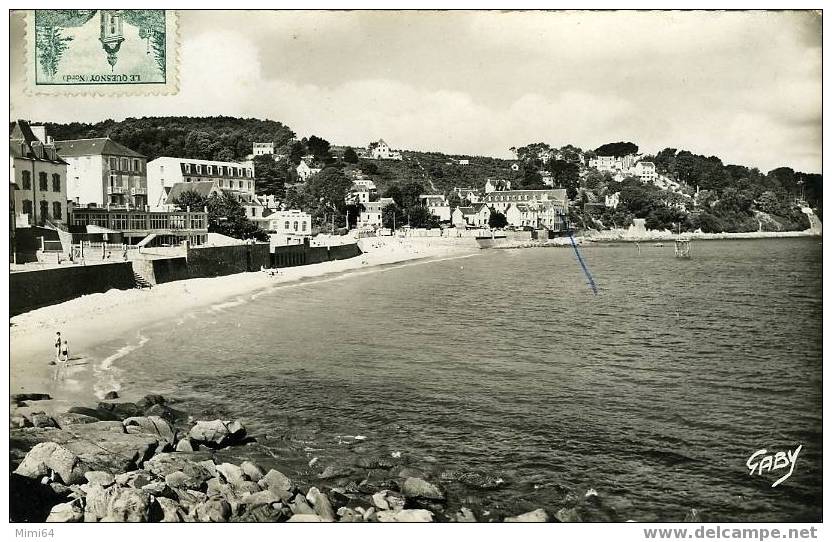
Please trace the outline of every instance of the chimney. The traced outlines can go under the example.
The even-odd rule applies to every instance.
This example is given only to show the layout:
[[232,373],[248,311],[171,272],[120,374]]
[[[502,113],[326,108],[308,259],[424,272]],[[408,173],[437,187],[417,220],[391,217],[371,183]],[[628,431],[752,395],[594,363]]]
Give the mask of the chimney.
[[42,142],[49,143],[47,139],[46,127],[43,125],[31,125],[30,127],[32,132],[38,140]]

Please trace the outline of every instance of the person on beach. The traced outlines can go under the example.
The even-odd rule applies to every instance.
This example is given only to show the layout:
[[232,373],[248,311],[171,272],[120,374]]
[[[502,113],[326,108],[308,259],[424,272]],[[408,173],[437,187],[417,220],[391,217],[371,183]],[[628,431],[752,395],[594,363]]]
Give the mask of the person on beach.
[[61,339],[61,333],[56,331],[56,336],[54,346],[56,355],[55,360],[51,361],[49,365],[53,365],[60,361],[61,353],[61,348],[62,344]]
[[60,352],[59,361],[63,362],[64,364],[68,364],[69,358],[69,351],[68,344],[67,340],[64,340],[61,347]]

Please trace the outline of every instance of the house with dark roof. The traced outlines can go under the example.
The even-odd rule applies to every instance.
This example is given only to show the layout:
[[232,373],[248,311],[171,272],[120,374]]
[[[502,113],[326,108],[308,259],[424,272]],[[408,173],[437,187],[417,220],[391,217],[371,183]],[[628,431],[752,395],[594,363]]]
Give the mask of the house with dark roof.
[[145,156],[107,137],[101,138],[56,141],[55,145],[60,156],[68,162],[67,196],[77,206],[143,209],[148,204],[147,193],[147,161]]
[[44,126],[31,126],[27,121],[19,120],[12,127],[10,135],[10,181],[16,185],[14,192],[15,224],[17,229],[37,225],[43,225],[50,222],[64,224],[67,219],[67,162],[59,155],[47,134]]
[[480,203],[469,206],[455,208],[451,216],[451,220],[453,225],[459,228],[470,227],[487,227],[491,213],[491,209],[485,204]]

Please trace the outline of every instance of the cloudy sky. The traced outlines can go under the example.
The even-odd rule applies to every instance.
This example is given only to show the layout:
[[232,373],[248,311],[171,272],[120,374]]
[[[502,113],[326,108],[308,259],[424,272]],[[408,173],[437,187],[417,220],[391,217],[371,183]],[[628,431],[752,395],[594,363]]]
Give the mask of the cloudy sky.
[[635,141],[648,154],[669,146],[721,157],[725,162],[755,166],[765,171],[784,164],[809,173],[821,171],[821,16],[810,12],[765,13],[761,12],[259,12],[181,11],[181,82],[179,95],[128,98],[28,97],[22,94],[23,25],[18,13],[12,20],[12,117],[46,121],[91,121],[150,115],[229,115],[268,118],[286,123],[301,137],[316,134],[336,144],[363,145],[382,136],[395,148],[510,157],[509,147],[542,141],[558,147],[568,143],[590,149],[611,141]]

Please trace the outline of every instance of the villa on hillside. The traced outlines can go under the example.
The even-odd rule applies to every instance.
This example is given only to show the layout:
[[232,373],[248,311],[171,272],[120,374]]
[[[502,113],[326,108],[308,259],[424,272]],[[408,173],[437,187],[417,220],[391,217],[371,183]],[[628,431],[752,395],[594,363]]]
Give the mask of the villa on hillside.
[[504,214],[510,205],[514,203],[550,202],[563,213],[567,211],[568,200],[565,189],[550,189],[546,190],[513,190],[497,191],[486,194],[481,201],[486,204],[492,207],[496,210]]
[[323,169],[311,166],[311,160],[303,159],[297,167],[296,170],[299,180],[305,182],[309,177],[318,173]]
[[509,225],[520,228],[532,228],[536,229],[545,228],[554,231],[561,231],[565,229],[560,207],[550,202],[539,202],[535,201],[530,203],[512,203],[506,210],[505,215]]
[[370,228],[378,228],[382,226],[382,218],[383,210],[386,206],[394,203],[393,198],[381,198],[377,201],[371,202],[364,204],[364,209],[359,216],[359,227]]
[[478,189],[465,187],[454,187],[453,192],[462,200],[466,200],[471,203],[479,203],[480,199],[480,192]]
[[443,222],[447,222],[451,220],[451,209],[447,199],[444,195],[439,194],[437,195],[420,195],[419,199],[423,206],[434,216]]
[[379,160],[402,160],[402,156],[400,152],[391,150],[388,144],[381,138],[379,141],[368,144],[367,153],[369,158]]
[[621,171],[625,171],[631,169],[635,164],[637,157],[636,155],[631,154],[622,157],[614,156],[598,156],[589,160],[588,165],[596,169],[601,172],[609,172],[613,173]]

